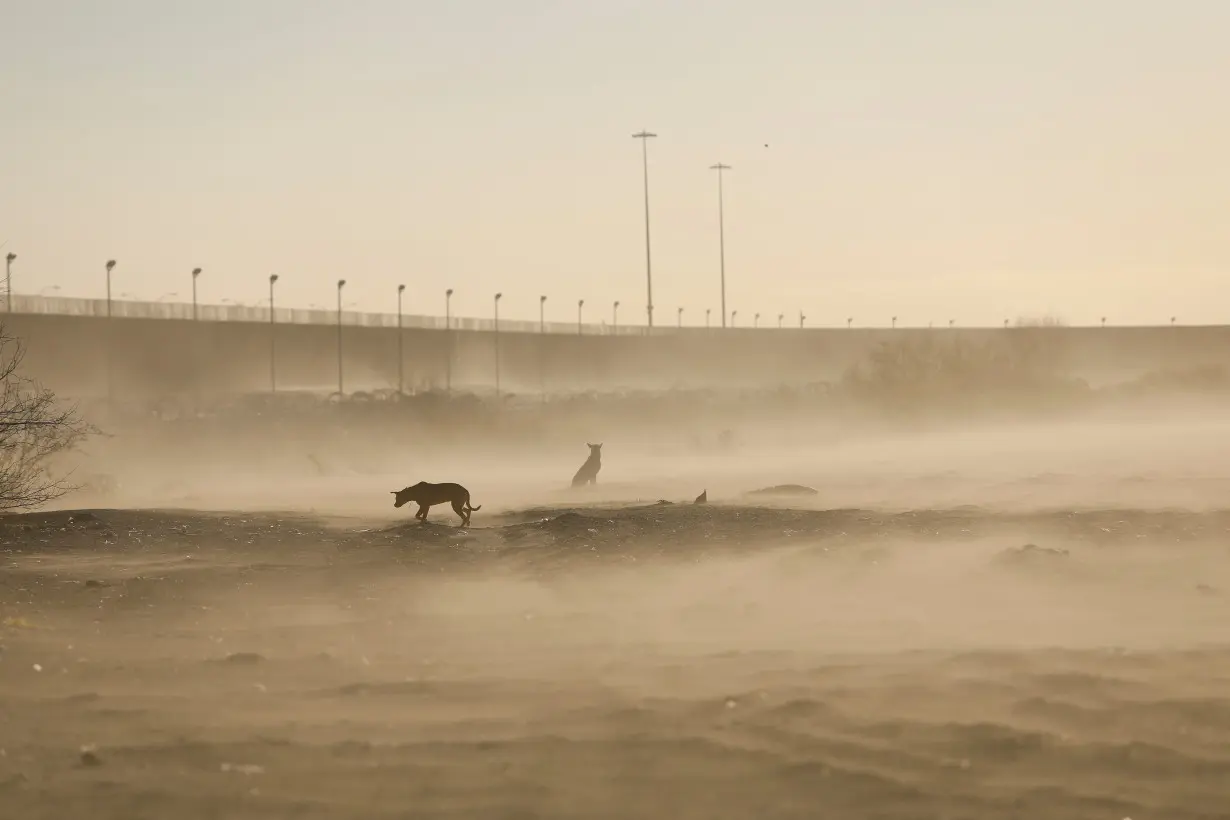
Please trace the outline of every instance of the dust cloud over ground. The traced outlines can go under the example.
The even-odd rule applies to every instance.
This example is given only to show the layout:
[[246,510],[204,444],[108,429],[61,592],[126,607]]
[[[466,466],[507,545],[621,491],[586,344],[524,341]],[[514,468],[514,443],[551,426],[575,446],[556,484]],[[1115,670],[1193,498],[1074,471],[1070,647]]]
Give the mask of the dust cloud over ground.
[[[946,426],[869,424],[731,409],[644,423],[645,415],[525,404],[468,426],[334,421],[285,415],[110,421],[111,437],[93,444],[79,475],[102,477],[55,509],[0,519],[0,805],[13,817],[208,817],[1099,818],[1224,818],[1230,816],[1230,503],[1230,426],[1205,404],[1144,413],[1108,412],[974,420]],[[462,482],[482,508],[464,530],[444,504],[422,526],[392,505],[391,491],[421,480]],[[604,443],[597,486],[568,487],[591,442]],[[747,496],[747,491],[785,483],[812,487],[815,495]]]

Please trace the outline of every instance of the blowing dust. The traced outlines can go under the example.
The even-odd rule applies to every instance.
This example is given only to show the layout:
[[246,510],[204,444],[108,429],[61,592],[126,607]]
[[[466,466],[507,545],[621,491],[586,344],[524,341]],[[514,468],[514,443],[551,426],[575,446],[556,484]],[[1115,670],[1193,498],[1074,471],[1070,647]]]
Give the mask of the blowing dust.
[[[703,441],[610,431],[596,486],[571,489],[568,479],[586,456],[585,435],[530,446],[347,440],[262,450],[207,438],[140,454],[111,442],[90,454],[118,479],[104,503],[82,512],[81,495],[52,510],[0,521],[5,549],[0,800],[20,817],[63,816],[87,806],[95,817],[683,817],[1222,818],[1230,801],[1230,657],[1224,627],[1230,609],[1229,423],[1195,411],[1164,421],[1105,417],[894,432],[869,428],[840,436],[813,427],[741,423],[699,433]],[[462,482],[482,509],[464,529],[445,503],[420,524],[389,493],[420,480]],[[748,496],[747,491],[788,483],[814,488],[814,496]],[[199,452],[188,472],[176,453]]]

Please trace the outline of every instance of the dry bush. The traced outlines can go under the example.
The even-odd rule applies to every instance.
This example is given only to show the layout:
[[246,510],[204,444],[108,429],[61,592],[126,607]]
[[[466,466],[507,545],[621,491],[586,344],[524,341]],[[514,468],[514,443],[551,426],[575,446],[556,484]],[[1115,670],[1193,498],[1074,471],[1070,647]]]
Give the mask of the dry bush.
[[997,331],[953,335],[932,333],[906,336],[883,344],[872,350],[865,361],[847,371],[841,386],[859,400],[902,413],[939,407],[959,407],[970,409],[1008,403],[1015,408],[1066,403],[1089,393],[1088,385],[1065,374],[1063,340],[1053,327],[1028,325]]
[[1013,324],[1017,328],[1059,328],[1068,326],[1066,321],[1061,318],[1052,316],[1045,316],[1041,317],[1018,317]]
[[1224,366],[1216,364],[1204,364],[1185,368],[1170,368],[1144,374],[1132,380],[1114,387],[1115,393],[1121,396],[1135,398],[1143,396],[1165,394],[1223,394],[1230,389],[1230,371]]
[[25,349],[18,340],[6,335],[0,328],[0,512],[33,508],[57,498],[74,489],[63,477],[56,477],[48,467],[56,456],[70,452],[96,430],[77,415],[76,408],[62,405],[52,393],[19,373]]

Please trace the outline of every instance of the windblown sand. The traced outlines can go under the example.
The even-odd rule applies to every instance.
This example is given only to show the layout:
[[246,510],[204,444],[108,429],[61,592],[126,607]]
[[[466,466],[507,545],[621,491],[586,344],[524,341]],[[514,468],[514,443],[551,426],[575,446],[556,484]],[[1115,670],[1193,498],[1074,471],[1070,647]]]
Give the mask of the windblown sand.
[[[191,818],[1017,818],[1205,820],[1230,817],[1230,626],[1230,434],[1217,424],[1198,434],[1174,426],[1094,435],[1043,433],[765,457],[731,456],[677,470],[641,455],[633,467],[608,443],[598,487],[574,494],[561,488],[581,459],[514,475],[435,463],[401,476],[314,476],[278,486],[179,487],[134,509],[53,510],[0,520],[0,818]],[[483,508],[464,531],[443,507],[422,527],[392,508],[388,491],[420,479],[466,482]],[[817,487],[817,497],[751,503],[739,490],[791,481]],[[710,505],[687,503],[707,487]]]

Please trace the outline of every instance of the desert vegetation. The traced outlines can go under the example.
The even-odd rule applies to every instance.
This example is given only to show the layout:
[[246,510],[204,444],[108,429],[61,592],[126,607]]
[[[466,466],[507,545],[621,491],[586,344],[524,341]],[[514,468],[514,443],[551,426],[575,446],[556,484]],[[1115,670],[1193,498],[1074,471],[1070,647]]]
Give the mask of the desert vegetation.
[[66,476],[55,472],[53,465],[57,457],[72,451],[96,430],[77,413],[76,408],[64,404],[50,391],[44,389],[20,372],[24,351],[21,341],[8,335],[0,327],[0,513],[37,507],[61,496],[73,489]]

